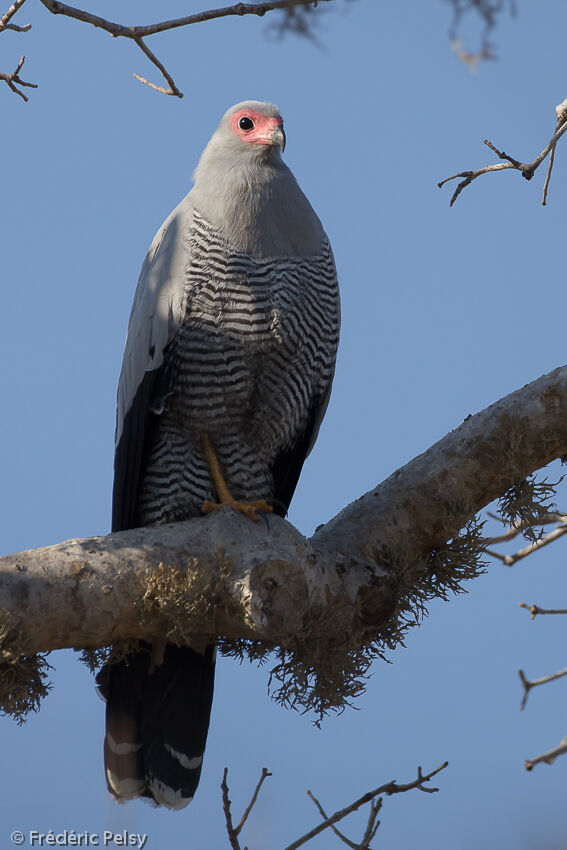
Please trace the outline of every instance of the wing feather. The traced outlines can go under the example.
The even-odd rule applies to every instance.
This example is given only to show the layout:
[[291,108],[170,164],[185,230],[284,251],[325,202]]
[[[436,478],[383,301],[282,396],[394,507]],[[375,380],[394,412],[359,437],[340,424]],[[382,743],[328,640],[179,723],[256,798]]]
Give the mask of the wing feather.
[[162,370],[165,350],[180,324],[184,307],[184,273],[190,260],[186,236],[192,220],[193,205],[190,192],[164,222],[154,238],[142,267],[130,316],[118,391],[115,447],[112,531],[124,530],[136,526],[136,504],[140,482],[147,458],[156,418],[151,409],[157,386],[163,392]]
[[298,482],[303,465],[314,445],[329,402],[333,375],[331,375],[329,382],[323,394],[313,400],[305,428],[297,437],[293,444],[282,451],[275,459],[271,469],[274,482],[274,512],[285,517]]

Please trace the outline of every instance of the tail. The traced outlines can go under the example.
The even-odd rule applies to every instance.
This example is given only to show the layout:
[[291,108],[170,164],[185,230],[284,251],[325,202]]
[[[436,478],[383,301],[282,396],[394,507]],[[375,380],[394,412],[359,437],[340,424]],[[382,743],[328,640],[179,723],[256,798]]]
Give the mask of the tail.
[[142,649],[116,664],[107,664],[99,672],[96,679],[99,691],[106,700],[106,733],[104,745],[104,758],[108,790],[120,802],[138,797],[145,797],[173,809],[179,809],[191,802],[199,781],[212,703],[216,647],[208,646],[203,655],[188,648],[166,644],[161,659],[152,658],[152,645],[142,644]]

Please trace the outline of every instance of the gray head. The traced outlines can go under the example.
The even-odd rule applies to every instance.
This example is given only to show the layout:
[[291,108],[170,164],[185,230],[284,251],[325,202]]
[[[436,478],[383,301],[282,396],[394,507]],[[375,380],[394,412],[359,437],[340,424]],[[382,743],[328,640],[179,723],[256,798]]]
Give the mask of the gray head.
[[202,155],[195,173],[195,184],[192,195],[196,208],[224,233],[225,237],[236,247],[260,256],[274,256],[278,254],[313,254],[320,250],[323,233],[320,222],[281,157],[286,141],[282,118],[276,105],[250,100],[239,103],[227,110]]
[[283,120],[276,105],[256,101],[244,101],[230,108],[224,115],[213,137],[216,143],[233,156],[253,156],[266,159],[276,159],[285,147],[285,134],[283,130]]

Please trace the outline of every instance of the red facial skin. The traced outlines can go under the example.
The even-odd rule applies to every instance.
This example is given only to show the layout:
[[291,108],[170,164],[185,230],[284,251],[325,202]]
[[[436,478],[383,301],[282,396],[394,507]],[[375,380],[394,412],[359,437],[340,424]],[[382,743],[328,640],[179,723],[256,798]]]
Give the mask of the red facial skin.
[[[233,115],[230,119],[229,124],[234,133],[243,141],[250,144],[256,144],[269,145],[273,144],[272,139],[274,131],[279,127],[283,127],[283,120],[281,116],[272,117],[268,117],[250,109],[242,109]],[[238,123],[242,117],[249,117],[254,123],[254,127],[249,130],[242,130]]]

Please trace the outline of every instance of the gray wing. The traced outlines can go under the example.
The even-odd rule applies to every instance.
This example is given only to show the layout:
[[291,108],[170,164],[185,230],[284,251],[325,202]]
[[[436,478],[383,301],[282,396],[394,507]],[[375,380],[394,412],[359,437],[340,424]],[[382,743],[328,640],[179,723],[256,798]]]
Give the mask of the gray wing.
[[191,223],[193,212],[192,200],[189,193],[168,217],[154,238],[142,267],[130,316],[123,360],[118,389],[115,446],[112,530],[117,531],[135,527],[137,496],[156,419],[150,408],[161,377],[165,350],[180,323],[184,306],[183,277],[190,259],[185,238]]
[[293,444],[279,453],[275,459],[271,468],[274,484],[274,512],[282,516],[286,515],[300,476],[303,465],[314,445],[330,399],[332,380],[332,376],[322,397],[318,397],[313,400],[308,419],[305,429],[299,434]]
[[271,468],[274,484],[274,511],[285,516],[298,481],[304,463],[315,443],[329,403],[335,368],[335,357],[339,339],[340,325],[340,300],[336,270],[333,256],[327,239],[327,244],[330,254],[331,271],[330,280],[335,290],[335,302],[333,310],[329,315],[331,322],[330,337],[327,341],[329,359],[326,380],[311,400],[307,421],[304,429],[296,435],[296,439],[276,456]]

